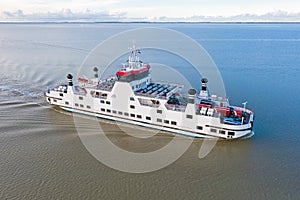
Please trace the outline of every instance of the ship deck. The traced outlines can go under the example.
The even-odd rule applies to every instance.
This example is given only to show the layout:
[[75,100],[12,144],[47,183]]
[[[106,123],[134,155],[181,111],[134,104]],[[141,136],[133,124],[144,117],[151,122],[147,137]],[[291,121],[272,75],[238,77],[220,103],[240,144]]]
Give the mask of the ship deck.
[[[134,91],[135,95],[139,96],[155,98],[164,99],[166,99],[171,95],[179,91],[179,90],[183,88],[183,86],[178,84],[171,83],[151,82],[151,83],[144,86]],[[91,88],[99,90],[110,91],[112,90],[117,80],[116,78],[108,78],[97,84],[96,85],[92,84],[86,84],[82,87],[87,88]]]
[[153,82],[135,91],[135,94],[139,96],[150,97],[165,99],[171,94],[175,92],[180,86],[180,85],[169,83],[163,83]]
[[96,89],[102,90],[111,91],[117,79],[113,78],[109,78],[105,80],[100,83],[96,86]]

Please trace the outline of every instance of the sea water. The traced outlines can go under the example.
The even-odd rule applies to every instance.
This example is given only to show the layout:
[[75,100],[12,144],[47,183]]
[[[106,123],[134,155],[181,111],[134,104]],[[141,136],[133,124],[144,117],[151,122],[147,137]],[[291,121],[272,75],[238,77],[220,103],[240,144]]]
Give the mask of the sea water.
[[[96,24],[0,24],[0,186],[0,199],[219,199],[298,199],[300,195],[300,116],[299,112],[300,90],[300,24],[147,24],[100,23]],[[219,69],[231,104],[242,106],[243,102],[248,101],[247,107],[255,112],[254,134],[253,138],[228,141],[219,140],[210,153],[204,159],[199,159],[198,153],[204,140],[195,139],[187,151],[174,163],[160,170],[148,173],[134,174],[121,172],[106,166],[94,158],[81,143],[71,114],[46,104],[43,93],[50,87],[66,82],[65,76],[69,73],[77,75],[81,65],[91,50],[106,39],[123,31],[145,27],[167,28],[185,34],[203,46]],[[105,120],[98,120],[108,136],[115,144],[131,151],[152,151],[169,143],[173,136],[162,132],[148,140],[138,139],[127,135],[115,124]],[[152,53],[145,56],[147,62],[159,61],[159,54]],[[200,78],[194,77],[190,80],[192,87],[200,88]],[[176,68],[177,60],[169,59],[164,62]],[[128,127],[132,131],[140,131],[134,127]]]

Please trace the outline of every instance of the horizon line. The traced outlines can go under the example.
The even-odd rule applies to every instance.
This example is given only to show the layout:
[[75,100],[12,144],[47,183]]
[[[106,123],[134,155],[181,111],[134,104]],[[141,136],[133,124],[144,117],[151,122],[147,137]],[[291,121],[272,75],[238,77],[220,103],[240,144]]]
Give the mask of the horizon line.
[[164,23],[171,24],[300,24],[300,21],[201,21],[197,22],[181,21],[0,21],[0,24],[41,24],[45,23],[50,24],[85,24],[110,23],[139,23],[160,24],[166,24]]

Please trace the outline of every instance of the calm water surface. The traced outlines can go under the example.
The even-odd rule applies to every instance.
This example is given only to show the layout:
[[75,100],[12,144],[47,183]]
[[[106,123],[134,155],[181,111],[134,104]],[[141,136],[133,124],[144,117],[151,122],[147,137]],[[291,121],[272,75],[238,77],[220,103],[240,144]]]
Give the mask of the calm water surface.
[[[300,103],[300,93],[299,89],[300,73],[300,25],[293,24],[144,24],[0,24],[0,184],[0,199],[300,199],[300,193]],[[223,78],[227,93],[232,104],[240,105],[247,99],[249,107],[256,113],[255,126],[255,136],[250,139],[231,141],[219,141],[208,156],[203,159],[197,158],[202,142],[201,138],[194,141],[186,153],[176,162],[158,171],[144,174],[132,174],[116,171],[102,164],[92,157],[82,144],[75,129],[72,115],[47,105],[44,100],[43,93],[48,87],[65,82],[65,74],[70,73],[76,74],[86,55],[99,43],[112,35],[131,28],[148,27],[167,27],[182,32],[199,42],[209,53],[217,65]],[[125,134],[114,124],[101,119],[100,124],[115,144],[136,151],[151,151],[164,145],[172,139],[172,135],[160,134],[148,140],[138,140]],[[192,85],[199,88],[199,79],[191,79]]]

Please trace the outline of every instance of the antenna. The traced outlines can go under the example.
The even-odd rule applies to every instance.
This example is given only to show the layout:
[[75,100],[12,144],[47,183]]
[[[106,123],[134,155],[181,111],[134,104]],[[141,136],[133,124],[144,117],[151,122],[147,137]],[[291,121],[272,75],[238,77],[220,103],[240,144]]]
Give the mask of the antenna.
[[136,48],[135,42],[133,39],[132,43],[133,43],[132,47],[129,47],[130,51],[130,53],[127,63],[128,61],[128,65],[130,69],[134,69],[138,68],[142,66],[142,59],[141,61],[138,54],[142,54],[141,53],[140,49]]
[[246,112],[246,104],[249,102],[246,101],[242,103],[243,105],[243,111]]

